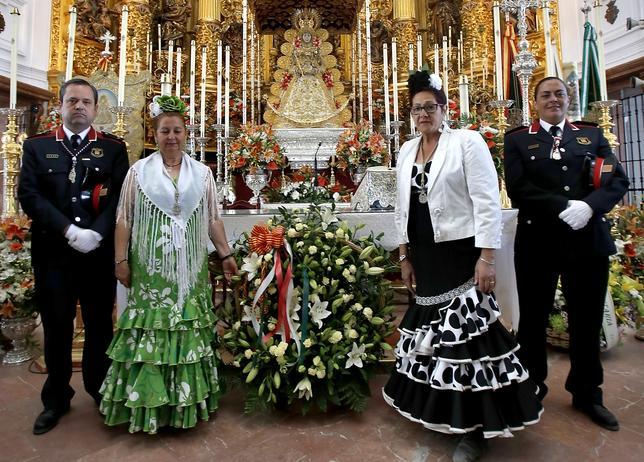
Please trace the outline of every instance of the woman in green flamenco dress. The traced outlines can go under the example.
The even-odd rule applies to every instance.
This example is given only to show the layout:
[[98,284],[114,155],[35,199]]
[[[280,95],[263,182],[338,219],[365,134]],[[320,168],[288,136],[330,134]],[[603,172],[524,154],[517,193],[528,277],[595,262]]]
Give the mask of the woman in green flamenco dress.
[[210,169],[183,152],[186,136],[184,117],[185,104],[176,97],[156,96],[150,107],[155,137],[160,150],[136,163],[129,170],[122,190],[117,216],[115,239],[116,277],[128,289],[127,306],[118,321],[116,334],[108,350],[112,363],[101,389],[103,397],[100,408],[108,425],[129,424],[129,432],[143,431],[152,434],[162,427],[191,428],[200,420],[208,420],[209,414],[216,410],[221,392],[218,380],[216,358],[212,345],[216,332],[208,270],[208,240],[212,241],[223,261],[224,275],[228,279],[238,271],[228,245],[223,224],[218,215],[215,183]]

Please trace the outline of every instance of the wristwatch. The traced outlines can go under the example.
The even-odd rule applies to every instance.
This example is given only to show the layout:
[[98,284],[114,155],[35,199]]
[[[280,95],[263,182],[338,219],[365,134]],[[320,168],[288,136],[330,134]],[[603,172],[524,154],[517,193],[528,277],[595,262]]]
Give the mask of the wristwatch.
[[406,260],[408,256],[406,254],[402,254],[400,255],[399,256],[399,263],[401,263]]

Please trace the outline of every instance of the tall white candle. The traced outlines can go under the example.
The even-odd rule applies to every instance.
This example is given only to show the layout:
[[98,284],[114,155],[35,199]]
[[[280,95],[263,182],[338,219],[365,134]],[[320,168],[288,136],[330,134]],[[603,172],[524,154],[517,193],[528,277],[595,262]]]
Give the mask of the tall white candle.
[[202,47],[201,58],[201,68],[200,91],[200,136],[203,137],[205,136],[205,128],[206,118],[205,114],[206,104],[206,71],[207,49],[206,47]]
[[390,112],[389,95],[388,56],[388,48],[386,43],[383,43],[383,74],[384,108],[385,130],[385,134],[390,134]]
[[254,28],[254,22],[251,21],[250,28],[250,41],[251,45],[250,50],[250,85],[251,89],[250,102],[250,118],[252,123],[256,122],[255,121],[255,107],[254,103],[255,99],[255,51]]
[[246,124],[247,120],[247,84],[248,74],[247,76],[248,68],[247,56],[248,50],[248,30],[247,32],[248,24],[248,0],[243,0],[242,5],[242,78],[242,124]]
[[153,43],[154,42],[150,41],[148,43],[148,51],[149,49],[148,56],[148,70],[151,75],[152,73],[153,57],[152,55]]
[[422,38],[421,34],[417,34],[417,47],[416,45],[417,51],[417,69],[421,69],[423,64],[423,59],[422,52],[423,48],[422,43]]
[[128,8],[126,4],[122,8],[120,35],[120,57],[119,64],[118,87],[117,97],[119,106],[124,106],[125,92],[126,61],[127,54],[128,12]]
[[600,90],[601,100],[604,101],[608,100],[607,91],[606,66],[605,62],[604,39],[604,35],[602,27],[602,2],[597,0],[596,0],[593,6],[594,10],[595,20],[594,19],[597,38],[598,60],[600,83]]
[[543,1],[541,11],[542,9],[542,16],[544,35],[545,63],[545,76],[553,76],[554,72],[552,50],[552,43],[551,39],[549,10],[548,5],[548,1]]
[[395,37],[392,40],[391,48],[392,58],[392,72],[393,106],[393,111],[394,121],[399,121],[398,92],[398,79],[397,75],[398,71],[397,62],[397,41]]
[[217,43],[217,77],[216,100],[216,112],[217,116],[216,120],[218,125],[222,123],[222,77],[223,79],[222,70],[222,54],[222,43],[220,39]]
[[224,136],[229,137],[230,116],[230,55],[230,46],[227,45],[225,49],[225,78],[224,109],[225,125]]
[[370,0],[366,0],[365,9],[365,26],[366,46],[367,68],[367,85],[368,107],[368,117],[370,122],[373,123],[373,100],[372,77],[371,45],[370,28],[371,19],[370,8]]
[[439,46],[436,42],[434,45],[434,73],[438,76],[442,75],[441,74],[440,69],[439,50]]
[[352,105],[354,122],[359,119],[357,112],[357,103],[356,96],[357,98],[356,77],[356,43],[355,38],[352,34],[351,39],[351,72],[352,94]]
[[168,73],[163,73],[161,76],[160,90],[161,96],[170,96],[172,92],[172,82],[170,81],[170,77]]
[[77,19],[77,12],[76,7],[72,6],[69,10],[69,18],[68,37],[67,56],[66,65],[65,80],[68,80],[72,78],[73,68],[74,55],[75,41],[76,23]]
[[363,120],[363,84],[362,43],[362,35],[360,15],[358,13],[357,24],[357,32],[358,38],[357,43],[358,65],[358,71],[359,109],[359,116],[358,120],[361,121]]
[[[157,59],[160,59],[162,47],[162,41],[161,24],[158,24],[157,27],[157,42],[158,50],[157,48],[159,58]],[[157,63],[157,67],[159,67],[160,63]]]
[[442,65],[443,69],[442,68],[443,74],[442,73],[443,83],[443,88],[446,95],[449,101],[449,95],[448,90],[449,85],[448,74],[449,70],[448,63],[448,56],[449,52],[448,45],[448,37],[443,36],[443,61]]
[[[498,0],[495,0],[493,7],[494,37],[495,64],[496,84],[496,95],[498,100],[504,99],[504,91],[503,70],[502,59],[501,36],[500,13],[500,8]],[[484,74],[484,81],[486,76]]]
[[192,39],[190,47],[190,107],[189,116],[190,124],[195,124],[195,113],[196,101],[195,97],[196,87],[196,41]]
[[182,68],[182,48],[178,46],[176,53],[177,58],[176,61],[175,82],[175,96],[181,98],[181,90]]
[[467,76],[463,74],[459,76],[459,100],[461,116],[466,118],[469,117],[469,97]]
[[460,39],[457,46],[457,74],[460,76],[462,72],[461,62],[461,44]]
[[413,43],[409,43],[408,48],[408,62],[409,60],[408,69],[410,71],[414,69],[415,60],[414,59],[414,45]]
[[146,40],[146,63],[148,68],[150,68],[151,64],[151,58],[152,44],[150,40],[150,32],[148,29]]
[[17,54],[18,42],[19,20],[20,14],[18,8],[12,8],[11,13],[13,24],[11,46],[10,78],[10,109],[15,109],[17,102],[17,62],[18,58]]
[[258,123],[261,123],[262,116],[261,113],[261,100],[262,102],[261,93],[261,58],[260,39],[258,35],[257,46],[257,65],[256,69],[257,75],[256,79],[257,87],[257,102],[256,100],[257,107],[257,111]]
[[173,70],[173,56],[174,44],[174,40],[170,40],[168,44],[168,51],[167,68],[167,72],[172,78]]

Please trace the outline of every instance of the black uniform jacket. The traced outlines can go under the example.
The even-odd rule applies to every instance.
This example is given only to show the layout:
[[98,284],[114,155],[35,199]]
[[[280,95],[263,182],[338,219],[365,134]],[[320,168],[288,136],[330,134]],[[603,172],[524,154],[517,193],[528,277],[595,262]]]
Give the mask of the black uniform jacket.
[[[610,233],[610,224],[604,216],[620,201],[627,190],[629,183],[622,167],[616,159],[600,128],[586,124],[566,122],[561,139],[559,160],[551,157],[554,138],[542,128],[538,120],[528,127],[521,127],[506,133],[504,149],[506,186],[514,207],[519,209],[517,237],[517,252],[525,245],[573,255],[583,252],[592,255],[610,255],[616,251]],[[574,231],[557,216],[567,207],[568,200],[582,200],[590,206],[594,213],[588,224],[578,231]],[[599,188],[593,186],[591,167],[597,158],[606,158],[612,162],[608,176]]]
[[[103,238],[97,254],[113,255],[113,238],[116,211],[122,184],[128,169],[128,160],[126,146],[120,138],[91,128],[79,148],[73,151],[62,127],[50,132],[30,137],[23,143],[23,155],[18,190],[19,201],[23,209],[32,220],[32,261],[35,265],[49,260],[64,264],[74,251],[68,244],[64,236],[65,227],[72,224],[82,228],[89,228],[101,234]],[[92,208],[91,202],[81,200],[82,190],[94,192],[96,198],[100,197],[100,207]],[[70,182],[70,171],[72,167],[72,155],[76,151],[77,159],[75,182]]]

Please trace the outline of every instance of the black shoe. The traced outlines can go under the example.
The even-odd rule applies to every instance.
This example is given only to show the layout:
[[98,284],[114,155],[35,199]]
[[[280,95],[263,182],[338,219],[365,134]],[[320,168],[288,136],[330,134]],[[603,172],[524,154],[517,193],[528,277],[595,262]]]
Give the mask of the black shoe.
[[536,396],[539,401],[542,402],[548,392],[548,387],[543,383],[536,385]]
[[475,431],[466,434],[463,436],[456,447],[452,457],[452,462],[473,462],[478,460],[483,456],[487,449],[487,443],[481,431]]
[[576,403],[573,399],[573,406],[591,418],[595,423],[604,428],[611,431],[619,431],[619,424],[614,414],[602,405],[590,403],[591,404]]
[[46,433],[54,428],[57,424],[61,416],[68,412],[69,408],[65,409],[67,410],[61,411],[51,409],[42,411],[35,421],[33,429],[33,434],[37,435]]

